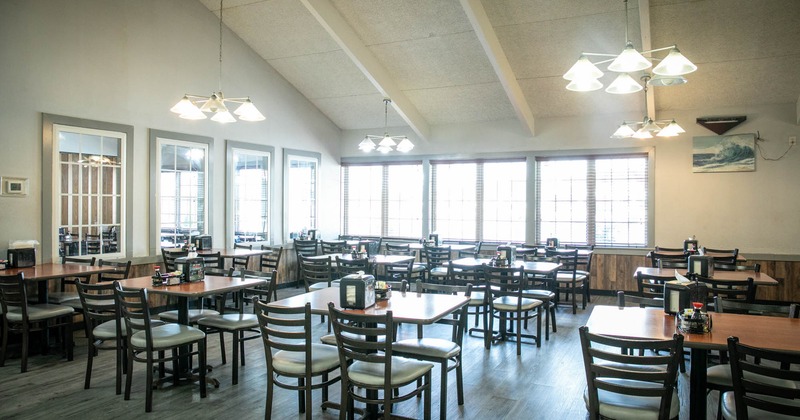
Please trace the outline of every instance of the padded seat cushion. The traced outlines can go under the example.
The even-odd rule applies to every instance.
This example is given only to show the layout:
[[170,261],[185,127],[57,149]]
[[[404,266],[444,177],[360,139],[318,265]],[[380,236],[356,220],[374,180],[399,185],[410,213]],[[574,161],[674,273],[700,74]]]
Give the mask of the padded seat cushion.
[[[337,344],[335,334],[329,334],[322,336],[320,339],[321,342],[326,345],[337,346]],[[381,342],[385,341],[385,338],[382,336],[378,338],[378,341]],[[362,335],[358,336],[363,340],[364,340],[364,336]],[[343,333],[343,334],[348,335],[353,335],[348,333]]]
[[[96,339],[107,340],[116,338],[116,321],[106,321],[96,326],[93,330],[93,334]],[[151,320],[151,328],[165,324],[165,322],[158,320]],[[127,328],[126,328],[123,319],[121,331],[121,336],[123,337],[127,336]],[[138,320],[133,320],[135,325],[139,325],[140,327],[135,329],[141,330],[142,321]]]
[[259,327],[258,320],[256,314],[244,314],[232,313],[234,314],[214,315],[202,318],[198,321],[198,325],[227,330],[233,330],[253,328]]
[[[151,328],[154,349],[168,348],[197,341],[202,339],[206,336],[203,332],[196,328],[189,326],[173,323],[168,323],[163,325]],[[137,348],[144,348],[146,345],[146,331],[137,331],[130,339],[130,343]]]
[[[645,397],[626,395],[614,393],[603,390],[598,390],[599,410],[601,416],[621,420],[634,420],[657,419],[661,400],[659,397]],[[650,387],[657,388],[662,386],[660,384],[641,381],[618,379],[605,379],[617,385],[636,387]],[[679,402],[677,388],[673,390],[670,408],[670,418],[677,418],[679,414]],[[587,409],[589,405],[588,388],[586,388],[584,394],[584,399]]]
[[[493,307],[495,310],[506,311],[517,311],[517,298],[510,296],[503,296],[493,300]],[[536,299],[522,298],[520,303],[522,311],[526,311],[531,310],[543,304],[542,301]]]
[[454,357],[460,353],[461,349],[456,343],[449,340],[434,338],[423,338],[421,339],[409,339],[401,340],[393,344],[393,352],[417,355],[428,357],[443,358],[441,359]]
[[49,292],[47,298],[48,296],[48,302],[53,303],[60,304],[70,300],[79,300],[79,296],[77,292]]
[[[781,420],[796,419],[799,417],[795,416],[783,415],[769,412],[751,407],[748,407],[748,418],[751,420]],[[723,393],[722,398],[722,405],[721,412],[725,419],[734,420],[737,418],[736,413],[736,407],[734,393],[733,391]],[[779,402],[796,406],[798,411],[795,412],[800,412],[800,400],[787,400],[776,397],[766,396],[762,396],[760,398],[769,401]]]
[[[189,321],[192,324],[197,323],[198,320],[204,317],[215,315],[219,315],[219,311],[208,309],[189,309],[188,313]],[[179,310],[172,310],[163,312],[158,315],[160,319],[164,321],[169,322],[177,323],[179,318]]]
[[[74,314],[74,309],[71,307],[63,305],[49,304],[29,304],[27,308],[28,310],[28,319],[31,321],[36,321]],[[21,308],[17,307],[10,307],[6,316],[9,321],[22,321],[22,315]]]
[[[340,361],[337,348],[329,345],[313,343],[311,345],[311,358],[312,364],[311,368],[312,374],[331,370],[339,365]],[[305,352],[279,351],[272,356],[272,361],[274,369],[280,373],[295,375],[303,375],[305,372]]]
[[448,274],[448,268],[444,267],[437,267],[430,269],[429,273],[433,276],[447,276]]
[[[729,364],[722,364],[718,365],[712,366],[707,369],[707,383],[731,389],[733,389],[731,368]],[[758,380],[765,383],[783,387],[788,387],[795,388],[798,386],[792,381],[785,380],[754,374],[749,372],[745,372],[745,376],[749,379],[754,380]]]
[[413,263],[412,266],[412,272],[417,273],[422,272],[427,270],[427,265],[423,263]]
[[[563,272],[559,272],[556,277],[556,281],[559,282],[572,282],[573,278],[572,274],[571,273]],[[587,276],[576,273],[575,280],[577,282],[581,282],[585,280]]]
[[527,297],[544,300],[551,300],[555,299],[555,293],[549,290],[543,289],[532,289],[528,290],[523,290],[523,294]]
[[[433,364],[428,362],[418,361],[401,357],[392,357],[392,370],[390,379],[390,383],[394,386],[400,386],[410,382],[422,376],[433,368]],[[384,379],[384,364],[359,361],[355,361],[348,369],[349,379],[357,384],[367,385],[373,387],[382,386]]]

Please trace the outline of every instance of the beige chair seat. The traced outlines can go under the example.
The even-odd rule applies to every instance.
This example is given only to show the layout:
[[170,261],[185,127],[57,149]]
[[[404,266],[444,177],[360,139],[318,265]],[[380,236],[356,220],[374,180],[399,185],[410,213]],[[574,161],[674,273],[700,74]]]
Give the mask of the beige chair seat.
[[549,290],[543,289],[531,289],[529,290],[524,290],[523,293],[526,297],[543,300],[555,300],[555,293]]
[[[116,321],[107,321],[98,325],[93,329],[93,333],[94,337],[103,340],[116,339]],[[161,326],[165,324],[165,322],[157,320],[151,320],[151,327]],[[121,336],[123,337],[127,336],[127,330],[124,325],[124,320],[121,330]],[[134,321],[140,321],[138,320],[131,320]]]
[[448,276],[448,269],[447,267],[439,266],[441,267],[437,267],[430,269],[430,275],[433,276]]
[[[573,281],[573,277],[571,273],[563,272],[559,272],[556,277],[556,281],[560,283],[567,283]],[[582,275],[576,272],[575,281],[580,283],[586,279],[586,275]]]
[[[498,298],[494,299],[492,305],[495,310],[504,311],[517,311],[517,298],[510,296],[503,296]],[[521,305],[521,310],[526,311],[534,309],[544,303],[540,300],[534,299],[522,298],[520,305]]]
[[[77,292],[49,292],[47,296],[48,298],[48,302],[57,304],[61,304],[68,301],[73,300],[79,300],[79,296]],[[80,305],[80,302],[77,303]]]
[[234,314],[213,315],[202,318],[198,321],[198,325],[227,330],[248,329],[258,327],[258,320],[256,314],[244,314],[232,313]]
[[[200,320],[200,319],[208,316],[219,315],[219,311],[208,309],[190,309],[188,312],[189,323],[193,324]],[[172,310],[170,311],[166,311],[159,314],[158,315],[161,320],[168,322],[177,323],[179,318],[179,310]]]
[[397,341],[392,346],[394,352],[418,355],[426,357],[445,358],[455,357],[461,350],[459,346],[454,342],[448,340],[436,338],[423,338],[419,339],[408,339]]
[[[712,366],[707,369],[707,383],[729,388],[733,390],[732,375],[731,369],[729,364],[721,364],[719,365]],[[745,377],[752,380],[756,380],[760,378],[759,382],[770,384],[782,387],[796,388],[797,384],[792,381],[779,379],[753,374],[749,372],[745,372]]]
[[[315,374],[327,371],[334,368],[339,365],[340,361],[337,348],[323,344],[311,343],[311,357],[312,361],[311,372]],[[292,352],[283,350],[276,352],[273,356],[273,366],[277,372],[286,374],[297,375],[304,375],[305,369],[305,352]]]
[[[336,339],[335,334],[328,334],[321,337],[320,340],[323,344],[333,346],[337,346],[337,343]],[[378,342],[382,342],[385,341],[384,337],[378,337]],[[345,335],[351,335],[353,334],[343,333]],[[363,336],[359,336],[362,338],[363,340]]]
[[[634,420],[657,419],[660,406],[660,397],[646,397],[626,395],[614,393],[603,390],[598,390],[599,410],[601,416],[621,420]],[[645,388],[650,387],[657,388],[662,386],[660,384],[634,380],[614,379],[605,379],[609,382],[621,386],[629,386],[639,388]],[[671,401],[669,418],[677,418],[679,414],[679,402],[677,389],[674,389]],[[588,387],[584,393],[584,400],[588,410],[589,405],[588,394]]]
[[[174,323],[168,323],[160,326],[151,328],[152,340],[154,349],[175,347],[182,344],[196,341],[204,338],[205,334],[198,329],[193,327]],[[140,331],[133,334],[130,340],[131,345],[137,348],[142,348],[146,347],[146,331]]]
[[[78,298],[77,300],[68,300],[62,303],[62,305],[69,306],[76,310],[77,311],[78,310],[82,311],[83,307],[81,302]],[[114,301],[113,298],[106,301],[99,301],[95,304],[101,304],[105,305],[106,304],[113,305]]]
[[[798,415],[784,415],[768,412],[751,407],[748,407],[748,418],[751,420],[780,420],[797,419]],[[722,414],[725,419],[732,420],[736,420],[736,407],[734,394],[733,390],[722,394]],[[788,400],[764,395],[766,396],[759,396],[762,400],[779,402],[796,406],[798,411],[795,413],[800,413],[800,400]]]
[[[31,321],[36,321],[73,314],[75,310],[71,307],[63,305],[47,304],[28,304],[28,319]],[[18,322],[23,320],[22,315],[21,308],[17,307],[11,307],[6,315],[8,320]]]
[[[403,384],[408,383],[430,371],[434,367],[433,363],[418,361],[400,357],[392,357],[392,368],[390,380],[390,384],[399,386]],[[380,386],[383,384],[384,368],[384,363],[374,363],[359,361],[355,361],[348,369],[348,375],[350,380],[358,384],[364,384],[370,386]]]
[[427,270],[427,265],[423,263],[413,263],[412,266],[412,271],[413,273],[417,273],[422,272]]

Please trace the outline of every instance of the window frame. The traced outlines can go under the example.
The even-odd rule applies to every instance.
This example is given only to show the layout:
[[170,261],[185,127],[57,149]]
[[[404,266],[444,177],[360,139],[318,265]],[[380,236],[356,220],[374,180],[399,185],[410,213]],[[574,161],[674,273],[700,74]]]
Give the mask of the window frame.
[[120,146],[121,160],[121,174],[126,178],[120,185],[122,190],[120,194],[121,204],[120,228],[118,241],[119,251],[115,253],[107,254],[113,258],[131,258],[132,250],[132,239],[131,235],[133,211],[130,196],[133,189],[132,181],[133,177],[133,126],[59,115],[42,113],[42,201],[41,212],[42,240],[40,249],[42,262],[53,261],[54,257],[58,257],[57,247],[58,241],[58,231],[54,228],[61,223],[57,221],[60,199],[55,196],[61,188],[56,184],[60,179],[57,169],[61,160],[56,158],[54,154],[59,153],[54,137],[56,126],[76,127],[77,129],[96,130],[122,134],[121,138],[124,144]]
[[150,256],[161,256],[161,236],[160,203],[161,199],[160,188],[161,158],[161,139],[185,143],[193,143],[202,145],[207,148],[205,184],[206,191],[205,196],[205,232],[200,233],[213,234],[213,209],[211,197],[213,196],[213,163],[214,139],[210,137],[153,129],[149,129],[150,161],[150,194],[151,198],[149,207],[150,225]]
[[539,193],[536,189],[539,182],[537,177],[538,171],[538,163],[540,159],[575,159],[596,157],[604,159],[618,157],[620,158],[633,155],[642,155],[647,157],[647,184],[646,237],[644,246],[624,246],[600,245],[603,249],[645,249],[654,247],[655,217],[655,147],[624,148],[599,150],[586,150],[539,152],[534,155],[529,162],[533,167],[533,182],[529,184],[528,188],[532,195],[527,199],[534,214],[534,219],[528,223],[528,229],[532,236],[528,236],[530,241],[536,242],[539,235],[538,229],[540,221],[540,212],[538,200]]
[[267,217],[268,221],[267,228],[268,229],[266,241],[269,245],[273,244],[274,232],[274,223],[272,214],[274,191],[274,171],[275,149],[273,146],[262,145],[231,140],[226,140],[226,161],[227,166],[226,177],[226,230],[225,243],[228,248],[233,248],[234,244],[235,230],[234,221],[235,217],[234,213],[235,209],[233,184],[235,175],[234,154],[237,151],[250,151],[268,155],[267,159],[269,166],[267,170],[268,177],[267,200]]
[[321,153],[301,150],[283,148],[283,216],[283,232],[282,236],[284,241],[292,242],[291,233],[289,230],[289,185],[291,184],[290,177],[290,162],[295,158],[300,158],[297,160],[315,161],[316,165],[314,187],[315,185],[313,211],[313,217],[315,224],[313,227],[307,227],[307,229],[319,229],[319,211],[320,181],[321,163],[322,157]]

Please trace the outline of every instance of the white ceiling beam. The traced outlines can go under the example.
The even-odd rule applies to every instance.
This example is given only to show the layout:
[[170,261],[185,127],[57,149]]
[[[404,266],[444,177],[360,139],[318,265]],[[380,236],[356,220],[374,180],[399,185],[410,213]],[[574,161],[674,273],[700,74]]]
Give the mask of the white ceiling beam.
[[515,75],[511,67],[480,0],[459,0],[476,34],[518,117],[524,128],[530,136],[535,136],[534,123],[534,117]]
[[427,141],[430,137],[430,128],[428,123],[390,75],[386,69],[368,48],[329,0],[301,0],[303,4],[368,79],[384,97],[391,99],[391,105],[421,139]]
[[[641,33],[642,51],[646,51],[652,49],[650,18],[650,0],[638,0],[638,7]],[[657,121],[657,116],[655,110],[655,90],[649,87],[646,106],[647,116]]]

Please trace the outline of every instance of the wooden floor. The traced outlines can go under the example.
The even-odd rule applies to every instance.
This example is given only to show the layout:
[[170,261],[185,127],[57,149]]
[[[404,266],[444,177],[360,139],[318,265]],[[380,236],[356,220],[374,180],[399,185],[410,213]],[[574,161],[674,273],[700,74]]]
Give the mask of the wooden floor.
[[[523,344],[522,355],[517,357],[514,342],[501,343],[486,351],[480,336],[469,336],[464,339],[464,361],[465,405],[457,406],[454,371],[449,375],[448,419],[574,419],[587,417],[582,395],[585,387],[585,381],[577,328],[584,324],[594,304],[612,304],[612,297],[596,297],[588,308],[574,316],[566,307],[558,312],[558,331],[538,349],[532,344]],[[144,417],[144,368],[142,363],[135,363],[131,401],[114,394],[114,352],[104,351],[96,358],[91,390],[82,389],[86,362],[86,340],[82,331],[75,334],[75,361],[69,362],[56,356],[35,356],[29,359],[29,372],[19,374],[19,359],[8,360],[5,367],[0,368],[0,419],[76,418],[110,418],[131,419]],[[160,419],[217,418],[253,419],[264,417],[266,371],[262,343],[258,340],[247,341],[246,366],[240,370],[239,384],[233,387],[230,380],[230,365],[220,365],[218,337],[209,337],[209,362],[213,367],[212,375],[221,382],[219,389],[209,388],[208,397],[201,400],[197,386],[186,385],[154,391],[154,410],[151,417]],[[298,413],[296,392],[276,388],[272,419],[305,418]],[[420,400],[410,400],[396,406],[396,413],[405,416],[422,418],[422,404]],[[681,395],[681,419],[688,419],[688,377],[685,373],[680,379]],[[436,367],[433,372],[432,418],[437,418],[439,411],[439,375]],[[315,407],[312,418],[325,419],[338,419],[338,410],[323,412],[319,407],[320,391],[314,391]],[[400,332],[401,338],[415,335],[415,326],[403,325]],[[716,399],[713,395],[709,398],[708,418],[714,418]],[[280,298],[299,293],[299,289],[283,289],[278,292]],[[338,403],[339,389],[338,384],[331,388],[330,398]],[[325,324],[318,323],[314,334],[321,335],[326,332]],[[436,330],[426,330],[426,336],[436,336]],[[225,347],[230,351],[230,340]]]

